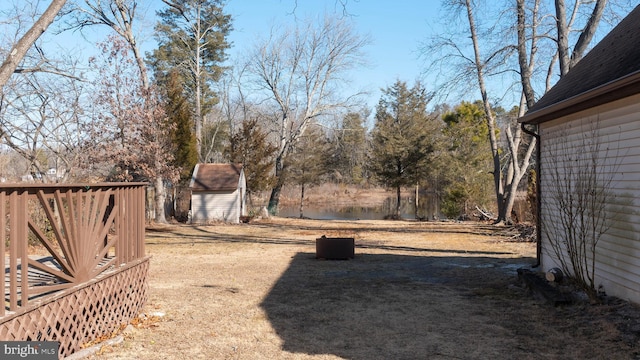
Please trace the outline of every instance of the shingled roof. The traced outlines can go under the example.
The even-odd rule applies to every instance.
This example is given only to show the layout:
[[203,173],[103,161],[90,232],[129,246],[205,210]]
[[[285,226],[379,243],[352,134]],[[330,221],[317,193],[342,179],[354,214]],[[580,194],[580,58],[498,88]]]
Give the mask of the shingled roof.
[[237,189],[242,169],[242,164],[196,164],[190,185],[191,191],[233,191]]
[[624,19],[563,77],[521,118],[519,122],[537,124],[636,94],[640,93],[640,6],[638,6]]

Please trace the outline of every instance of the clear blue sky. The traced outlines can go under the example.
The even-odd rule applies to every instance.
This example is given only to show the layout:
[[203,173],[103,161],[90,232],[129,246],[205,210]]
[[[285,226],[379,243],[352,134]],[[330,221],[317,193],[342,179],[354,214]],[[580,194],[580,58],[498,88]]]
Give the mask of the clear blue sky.
[[[350,76],[354,81],[354,87],[371,91],[371,98],[367,103],[376,104],[380,96],[380,89],[391,85],[398,79],[412,85],[416,79],[421,78],[423,67],[419,58],[419,47],[421,42],[425,42],[432,28],[437,25],[440,0],[404,0],[392,2],[387,0],[347,0],[346,10],[357,32],[362,35],[368,35],[371,39],[371,44],[364,49],[371,66],[353,72]],[[274,24],[281,26],[292,26],[297,18],[316,17],[326,12],[342,15],[344,9],[338,0],[297,0],[297,8],[295,0],[229,0],[225,8],[227,13],[233,16],[234,31],[229,36],[234,45],[230,52],[231,56],[249,49],[257,38],[262,35],[266,36]]]
[[[361,90],[368,91],[371,95],[367,102],[372,108],[380,98],[380,89],[391,85],[398,79],[412,85],[416,79],[421,78],[423,67],[419,58],[419,47],[421,42],[425,42],[432,28],[438,25],[438,15],[440,7],[440,0],[402,0],[394,2],[387,0],[342,0],[346,5],[344,9],[340,0],[227,0],[224,11],[232,16],[234,29],[228,36],[233,45],[229,52],[231,58],[250,49],[258,37],[267,36],[272,26],[293,27],[296,19],[300,20],[310,17],[320,17],[325,13],[334,13],[339,16],[346,10],[358,34],[369,37],[372,43],[364,49],[369,66],[364,68],[354,70],[348,77],[353,80],[354,92]],[[96,42],[103,41],[110,32],[106,27],[99,26],[83,30],[86,41],[81,40],[79,32],[66,32],[56,36],[52,31],[47,34],[49,41],[48,46],[57,51],[69,51],[73,53],[82,53],[85,58],[97,53]],[[138,42],[146,53],[155,47],[152,30],[157,20],[154,12],[164,6],[160,0],[144,0],[139,2],[138,13],[143,19],[138,19]],[[6,3],[0,0],[0,9],[9,8],[14,0]],[[54,24],[51,29],[56,29],[61,24]]]
[[[359,69],[350,74],[355,90],[367,90],[372,94],[366,103],[374,106],[380,98],[380,89],[391,85],[398,79],[411,84],[417,79],[422,79],[427,90],[434,90],[431,82],[423,77],[424,65],[419,57],[420,44],[428,41],[429,35],[443,33],[442,24],[446,24],[440,0],[400,0],[396,1],[382,0],[227,0],[224,10],[233,17],[234,30],[230,33],[229,40],[235,44],[229,53],[230,57],[249,50],[260,35],[267,35],[272,25],[291,27],[297,18],[318,17],[325,13],[335,13],[342,16],[343,10],[341,2],[345,2],[348,15],[353,22],[356,31],[371,38],[372,43],[364,49],[370,63],[369,67]],[[93,55],[97,52],[95,42],[104,40],[109,31],[104,27],[96,27],[84,31],[87,41],[81,41],[79,32],[66,32],[57,36],[50,30],[46,37],[52,42],[44,45],[59,52],[80,53],[87,56]],[[139,41],[144,51],[151,51],[155,45],[153,38],[153,28],[156,22],[155,11],[164,6],[160,0],[140,0],[138,11],[144,18],[137,27],[141,29]],[[0,0],[0,10],[6,10],[15,2],[21,4],[21,0]],[[599,37],[609,31],[611,27],[601,23]],[[466,95],[472,99],[479,98],[479,93],[475,92]],[[498,89],[505,88],[509,85],[498,83]],[[39,3],[41,7],[48,5],[47,1]],[[6,36],[11,37],[12,32],[7,32]]]

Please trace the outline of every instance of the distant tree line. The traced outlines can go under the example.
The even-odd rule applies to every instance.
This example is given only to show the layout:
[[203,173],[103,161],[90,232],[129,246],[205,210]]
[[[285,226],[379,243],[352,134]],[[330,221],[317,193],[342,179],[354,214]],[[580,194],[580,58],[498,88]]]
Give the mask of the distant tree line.
[[[399,79],[395,84],[385,89],[374,114],[374,123],[372,129],[367,126],[368,110],[347,113],[337,120],[335,127],[326,127],[314,122],[290,150],[283,163],[283,171],[280,176],[288,184],[300,186],[302,208],[305,189],[326,182],[366,187],[381,185],[393,190],[397,194],[396,208],[393,215],[399,218],[400,190],[417,186],[436,194],[443,204],[442,211],[445,216],[454,217],[470,213],[476,206],[487,209],[492,207],[491,168],[491,157],[481,103],[463,102],[454,107],[441,106],[432,111],[428,110],[430,95],[419,81],[412,88]],[[229,144],[231,151],[226,154],[230,161],[244,162],[249,167],[264,163],[263,172],[259,177],[254,171],[249,171],[248,188],[254,191],[270,190],[273,180],[272,158],[275,152],[274,147],[269,142],[267,133],[255,119],[242,124],[241,130],[234,135]]]
[[[163,208],[166,186],[185,185],[197,162],[237,162],[245,164],[249,192],[268,191],[270,212],[277,212],[281,190],[287,183],[301,186],[301,212],[306,189],[326,181],[361,186],[383,185],[399,194],[403,188],[420,188],[438,196],[443,214],[452,218],[479,209],[495,209],[498,221],[509,222],[515,195],[534,160],[535,137],[525,134],[515,120],[585,53],[600,21],[614,21],[618,14],[610,4],[624,6],[625,1],[581,1],[568,5],[561,1],[519,0],[515,4],[462,0],[443,2],[455,26],[448,27],[423,47],[428,72],[436,69],[444,82],[409,85],[400,79],[384,89],[375,109],[365,107],[369,94],[352,86],[349,75],[368,62],[364,50],[371,40],[354,31],[346,2],[340,2],[341,13],[297,21],[292,27],[278,26],[247,51],[245,58],[227,59],[233,22],[221,0],[163,0],[153,32],[158,47],[145,54],[141,51],[139,35],[145,26],[137,0],[86,0],[41,2],[16,0],[0,8],[0,23],[4,36],[0,51],[0,165],[3,177],[31,174],[36,181],[146,181],[156,188],[156,208]],[[109,31],[109,36],[95,43],[95,55],[88,60],[45,47],[47,36],[73,32],[82,37],[96,27]],[[476,102],[434,100],[470,89],[479,90]],[[483,15],[498,13],[487,8],[508,10],[500,26],[484,28]],[[500,94],[514,88],[520,103],[507,111],[500,107]],[[503,79],[506,73],[519,75],[493,94],[487,79],[491,76]],[[156,222],[166,221],[164,212],[156,211]]]

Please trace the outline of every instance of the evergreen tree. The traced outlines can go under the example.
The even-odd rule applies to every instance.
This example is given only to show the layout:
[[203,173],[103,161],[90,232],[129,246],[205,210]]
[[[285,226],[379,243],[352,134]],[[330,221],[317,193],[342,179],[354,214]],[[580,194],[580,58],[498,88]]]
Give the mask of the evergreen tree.
[[323,176],[328,173],[327,161],[330,144],[320,126],[311,126],[299,140],[289,154],[285,162],[285,170],[287,173],[287,179],[292,183],[300,186],[301,191],[300,206],[300,218],[304,217],[303,213],[304,209],[305,191],[307,188],[318,184],[323,180]]
[[175,148],[174,157],[174,166],[181,168],[180,177],[180,182],[187,182],[191,177],[192,172],[198,160],[195,137],[192,130],[193,124],[189,105],[187,100],[183,94],[183,88],[180,77],[177,70],[170,71],[166,85],[166,100],[165,109],[169,122],[173,124],[171,136],[172,142]]
[[231,163],[242,163],[246,177],[247,187],[247,193],[250,197],[252,193],[269,189],[274,184],[273,167],[273,158],[278,148],[267,140],[267,133],[262,130],[258,123],[257,119],[250,119],[243,122],[238,132],[231,136],[228,146],[225,150],[226,156]]
[[223,8],[224,1],[218,0],[165,0],[166,8],[158,12],[160,21],[156,26],[157,39],[159,46],[152,54],[150,62],[160,83],[165,82],[171,69],[178,69],[186,90],[186,97],[192,102],[194,127],[199,160],[203,160],[201,156],[202,152],[204,117],[217,102],[217,98],[213,90],[212,85],[219,80],[224,69],[221,64],[226,60],[226,51],[230,45],[227,41],[227,36],[231,29],[231,16],[224,13]]
[[400,212],[401,188],[417,183],[428,174],[430,156],[434,149],[434,143],[433,139],[436,134],[436,123],[426,110],[429,97],[423,86],[418,82],[410,90],[406,83],[398,80],[394,85],[385,89],[376,109],[375,124],[372,133],[372,139],[369,163],[371,171],[381,183],[396,190],[397,198],[397,203],[394,216],[399,218]]
[[444,186],[443,206],[442,211],[447,217],[455,217],[468,214],[470,205],[483,206],[491,202],[492,187],[490,170],[491,166],[491,153],[488,144],[488,128],[485,121],[484,111],[480,102],[473,103],[463,102],[452,110],[443,114],[442,119],[445,124],[443,131],[444,148],[439,160],[439,168],[441,172],[441,182]]

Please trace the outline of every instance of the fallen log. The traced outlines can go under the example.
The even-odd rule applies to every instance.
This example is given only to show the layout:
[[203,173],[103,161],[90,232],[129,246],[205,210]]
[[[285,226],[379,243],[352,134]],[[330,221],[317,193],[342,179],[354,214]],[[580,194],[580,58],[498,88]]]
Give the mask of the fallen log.
[[488,212],[481,209],[477,206],[475,206],[476,209],[482,216],[483,217],[488,220],[496,220],[497,218]]
[[557,268],[551,268],[545,275],[547,281],[552,282],[560,283],[563,279],[563,273],[561,269]]

